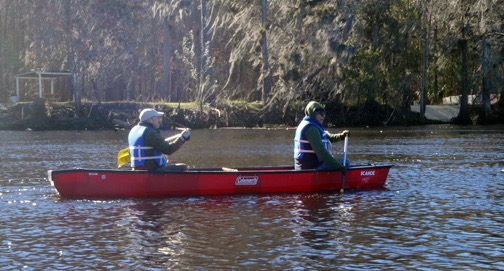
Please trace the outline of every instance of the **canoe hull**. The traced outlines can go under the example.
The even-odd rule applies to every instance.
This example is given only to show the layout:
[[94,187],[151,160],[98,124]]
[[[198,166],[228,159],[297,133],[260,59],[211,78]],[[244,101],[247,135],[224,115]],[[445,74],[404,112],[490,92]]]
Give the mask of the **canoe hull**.
[[[243,168],[230,170],[216,169],[193,169],[183,172],[147,172],[123,170],[78,169],[64,170],[50,170],[48,173],[51,183],[62,197],[153,197],[201,195],[241,194],[250,193],[299,193],[306,192],[339,191],[341,187],[341,172],[337,171],[294,170],[289,167],[262,167],[258,168]],[[384,187],[391,166],[356,166],[347,171],[345,178],[345,189],[369,189]]]

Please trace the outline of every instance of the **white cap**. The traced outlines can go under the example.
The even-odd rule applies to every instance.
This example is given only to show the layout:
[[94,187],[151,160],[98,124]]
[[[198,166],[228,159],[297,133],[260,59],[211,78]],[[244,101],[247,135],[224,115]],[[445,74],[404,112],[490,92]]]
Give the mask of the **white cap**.
[[155,116],[159,117],[164,115],[164,112],[159,112],[154,109],[150,108],[148,108],[142,110],[139,116],[140,121],[145,121]]

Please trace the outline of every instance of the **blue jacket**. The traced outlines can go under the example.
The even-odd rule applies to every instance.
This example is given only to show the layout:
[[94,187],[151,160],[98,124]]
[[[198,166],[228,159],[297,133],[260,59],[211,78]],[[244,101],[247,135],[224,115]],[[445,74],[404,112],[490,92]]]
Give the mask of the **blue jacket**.
[[304,131],[309,127],[316,127],[319,131],[321,135],[321,139],[325,149],[329,150],[331,142],[330,141],[327,134],[322,126],[313,118],[315,117],[305,116],[297,128],[294,141],[294,158],[298,164],[299,164],[304,168],[315,168],[323,161],[318,158],[305,135]]
[[147,156],[146,151],[154,148],[151,146],[145,146],[144,136],[146,132],[153,128],[147,126],[139,125],[135,125],[130,132],[128,138],[131,160],[131,167],[141,167],[146,165],[146,161],[151,159],[155,161],[158,167],[162,167],[167,164],[167,160],[165,155],[157,150],[153,150],[152,156]]

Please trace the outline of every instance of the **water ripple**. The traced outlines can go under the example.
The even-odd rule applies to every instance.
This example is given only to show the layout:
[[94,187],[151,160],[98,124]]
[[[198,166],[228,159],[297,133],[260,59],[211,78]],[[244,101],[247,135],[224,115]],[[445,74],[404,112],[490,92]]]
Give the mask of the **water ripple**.
[[[0,182],[0,266],[5,270],[337,270],[503,270],[504,246],[504,215],[504,143],[501,129],[477,130],[467,128],[455,129],[450,126],[430,126],[425,128],[383,129],[380,133],[375,130],[358,130],[353,134],[349,156],[353,163],[377,162],[394,164],[385,190],[338,193],[256,195],[209,197],[185,197],[161,199],[81,200],[61,200],[45,178],[47,169],[63,167],[113,167],[118,147],[125,142],[126,134],[102,132],[60,133],[0,132],[0,146],[6,159],[2,159]],[[220,166],[224,163],[246,165],[291,164],[291,159],[292,131],[273,131],[269,134],[252,130],[233,131],[196,131],[190,145],[172,158],[201,166]],[[214,139],[212,146],[207,146],[208,139]],[[206,149],[205,155],[193,155]]]

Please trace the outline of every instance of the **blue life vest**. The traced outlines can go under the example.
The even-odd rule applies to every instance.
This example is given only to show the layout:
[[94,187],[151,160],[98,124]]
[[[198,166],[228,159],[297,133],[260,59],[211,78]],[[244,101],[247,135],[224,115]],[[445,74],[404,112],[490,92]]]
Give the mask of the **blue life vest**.
[[319,131],[321,135],[321,139],[324,146],[326,150],[329,150],[331,142],[328,137],[327,133],[324,129],[315,118],[307,116],[303,118],[303,119],[297,128],[294,140],[294,157],[298,163],[302,165],[302,168],[315,168],[323,161],[316,156],[315,152],[311,146],[304,134],[304,132],[308,126],[315,126]]
[[130,132],[128,138],[130,151],[131,161],[131,167],[140,167],[145,165],[145,161],[149,159],[154,159],[159,167],[163,167],[167,164],[167,160],[165,155],[155,149],[152,156],[147,156],[145,150],[152,149],[154,148],[150,146],[145,146],[144,141],[144,135],[148,129],[152,129],[152,128],[140,125],[136,125]]

